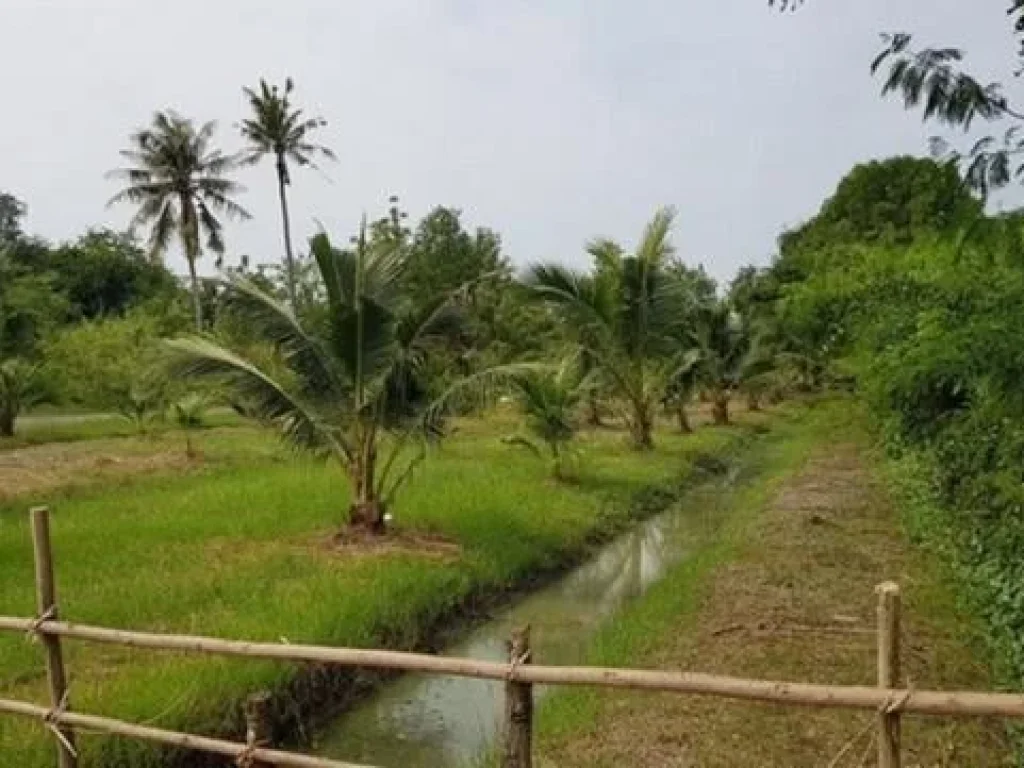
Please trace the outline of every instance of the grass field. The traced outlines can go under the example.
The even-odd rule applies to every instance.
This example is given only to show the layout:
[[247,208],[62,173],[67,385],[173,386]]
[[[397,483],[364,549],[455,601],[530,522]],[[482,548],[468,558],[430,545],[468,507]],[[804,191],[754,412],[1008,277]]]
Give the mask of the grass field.
[[[702,429],[692,436],[660,432],[657,451],[641,455],[630,450],[620,431],[596,431],[585,436],[581,451],[581,475],[577,485],[554,485],[547,479],[545,464],[499,441],[507,425],[466,421],[454,439],[435,450],[393,510],[403,533],[383,548],[337,547],[332,539],[347,510],[347,489],[338,469],[286,454],[253,430],[226,430],[220,456],[202,471],[162,473],[54,493],[54,542],[62,613],[71,620],[132,628],[175,631],[261,640],[411,647],[474,592],[498,592],[579,555],[595,539],[627,524],[637,492],[684,477],[696,455],[733,449],[754,418],[744,426]],[[78,709],[166,726],[218,732],[237,721],[239,699],[257,687],[283,686],[295,673],[288,666],[156,654],[68,643],[72,701]],[[0,611],[17,615],[33,615],[31,554],[23,496],[0,507]],[[41,650],[18,636],[0,637],[0,690],[8,696],[44,701]],[[51,766],[53,745],[41,727],[0,718],[0,754],[13,765]],[[155,755],[141,744],[83,737],[86,764],[108,767],[156,765]],[[245,459],[230,460],[232,443]]]
[[[90,413],[66,413],[51,411],[42,411],[18,419],[15,436],[0,438],[0,450],[58,442],[90,441],[104,438],[131,437],[137,436],[139,429],[131,422],[118,414]],[[236,426],[243,422],[233,411],[225,408],[216,408],[207,412],[203,419],[208,427]],[[172,421],[165,419],[152,421],[147,427],[147,432],[152,435],[161,435],[177,430]]]

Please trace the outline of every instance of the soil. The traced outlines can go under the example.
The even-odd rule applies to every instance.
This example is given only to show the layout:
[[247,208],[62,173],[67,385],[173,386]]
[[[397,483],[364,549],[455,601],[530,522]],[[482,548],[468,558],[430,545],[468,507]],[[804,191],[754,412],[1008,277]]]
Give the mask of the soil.
[[184,470],[194,463],[185,454],[183,446],[170,451],[166,442],[147,445],[143,439],[126,438],[109,439],[47,444],[0,451],[0,504],[19,498],[43,497],[52,492],[75,486],[87,478],[89,482],[100,482],[125,478],[142,474]]
[[[978,647],[936,572],[902,537],[893,507],[868,470],[858,445],[833,444],[819,450],[798,473],[784,482],[774,500],[749,523],[738,555],[708,578],[697,615],[660,643],[653,655],[633,665],[771,679],[843,684],[874,684],[876,584],[890,579],[903,587],[903,667],[911,687],[939,689],[992,689],[986,668],[972,648]],[[835,768],[875,765],[874,714],[845,711],[785,708],[700,697],[622,693],[603,700],[596,720],[586,729],[544,749],[538,766],[637,766],[685,768],[721,766],[817,766]],[[908,718],[903,721],[904,764],[907,768],[941,766],[1013,766],[1003,724],[997,721]]]
[[377,534],[361,528],[348,527],[332,536],[323,544],[328,551],[347,557],[376,556],[391,554],[404,554],[436,558],[444,560],[456,560],[461,553],[461,545],[441,535],[424,533],[398,528],[389,530],[383,534]]

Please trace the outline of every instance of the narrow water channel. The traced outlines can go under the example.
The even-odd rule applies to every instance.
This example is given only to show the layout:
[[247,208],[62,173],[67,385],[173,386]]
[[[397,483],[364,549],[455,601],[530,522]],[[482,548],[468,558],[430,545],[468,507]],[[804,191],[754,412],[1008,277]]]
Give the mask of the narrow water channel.
[[[735,470],[684,494],[681,501],[611,542],[587,561],[557,581],[505,608],[462,640],[445,649],[444,655],[499,661],[507,660],[505,645],[513,626],[530,625],[535,662],[547,664],[578,664],[594,632],[618,610],[646,592],[670,568],[707,544],[723,520],[721,498],[739,473]],[[503,702],[501,682],[408,674],[384,686],[371,698],[339,718],[319,737],[317,752],[324,756],[389,768],[444,768],[468,764],[495,744]]]

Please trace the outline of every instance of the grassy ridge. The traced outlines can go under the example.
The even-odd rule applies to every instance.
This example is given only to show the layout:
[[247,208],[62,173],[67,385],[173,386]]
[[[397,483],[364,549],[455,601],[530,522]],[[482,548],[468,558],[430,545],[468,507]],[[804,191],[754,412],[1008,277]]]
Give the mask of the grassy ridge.
[[[498,591],[580,553],[593,538],[628,523],[631,497],[643,488],[666,483],[685,473],[695,455],[728,451],[745,428],[705,429],[692,436],[661,434],[656,452],[638,455],[627,448],[620,433],[594,433],[582,447],[582,476],[578,485],[554,486],[546,480],[546,467],[524,453],[500,444],[497,431],[476,425],[437,451],[395,507],[396,518],[408,532],[439,534],[458,546],[441,551],[399,547],[384,553],[337,552],[330,544],[330,534],[342,519],[348,503],[346,486],[336,469],[301,460],[219,470],[193,476],[143,480],[109,491],[73,496],[54,506],[54,539],[63,614],[76,621],[264,640],[411,647],[425,631],[477,590]],[[284,685],[293,673],[287,666],[137,652],[68,643],[73,703],[80,709],[173,728],[216,731],[237,720],[237,701],[255,687]],[[0,511],[0,605],[5,613],[32,615],[32,570],[27,524],[20,510]],[[0,637],[0,687],[6,695],[44,701],[41,653],[21,637]],[[37,725],[0,718],[0,752],[15,765],[39,767],[52,763],[51,742]],[[85,737],[86,765],[152,766],[157,756],[141,744]]]

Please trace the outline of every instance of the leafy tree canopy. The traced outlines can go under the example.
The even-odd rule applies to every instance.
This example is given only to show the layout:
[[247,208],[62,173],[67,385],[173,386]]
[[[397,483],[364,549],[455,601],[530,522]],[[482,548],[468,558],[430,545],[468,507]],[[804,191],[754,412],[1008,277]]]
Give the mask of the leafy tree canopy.
[[925,158],[903,156],[856,165],[840,182],[834,194],[826,200],[818,214],[802,226],[780,236],[781,271],[791,270],[798,276],[807,276],[810,259],[818,260],[832,256],[836,246],[859,244],[863,245],[906,246],[922,235],[949,234],[960,229],[981,215],[982,203],[963,185],[953,165]]
[[120,315],[132,308],[152,299],[173,296],[178,292],[177,280],[162,263],[150,259],[130,236],[105,229],[97,229],[88,232],[73,242],[60,246],[49,253],[48,268],[54,275],[54,287],[67,296],[71,318],[95,318],[107,315]]
[[12,194],[0,191],[0,246],[8,245],[19,239],[22,235],[21,220],[26,211],[26,206]]
[[502,254],[500,236],[491,229],[480,227],[472,234],[462,227],[460,210],[439,205],[428,213],[417,226],[409,245],[408,267],[404,277],[404,282],[413,301],[420,302],[429,301],[437,296],[492,273],[510,273],[510,266]]

